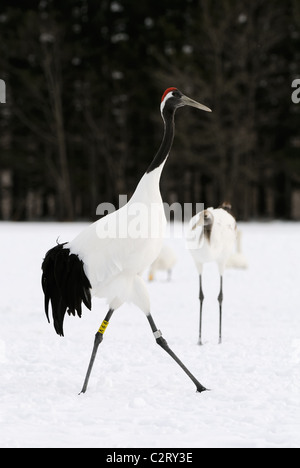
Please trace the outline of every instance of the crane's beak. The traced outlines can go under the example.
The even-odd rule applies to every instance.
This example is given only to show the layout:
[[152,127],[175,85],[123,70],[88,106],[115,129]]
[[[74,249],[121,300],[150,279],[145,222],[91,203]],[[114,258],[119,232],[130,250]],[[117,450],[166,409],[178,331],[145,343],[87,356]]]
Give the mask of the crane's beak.
[[181,105],[183,106],[188,105],[186,106],[191,106],[204,111],[208,112],[212,112],[212,110],[204,105],[199,103],[188,97],[184,95],[181,98]]

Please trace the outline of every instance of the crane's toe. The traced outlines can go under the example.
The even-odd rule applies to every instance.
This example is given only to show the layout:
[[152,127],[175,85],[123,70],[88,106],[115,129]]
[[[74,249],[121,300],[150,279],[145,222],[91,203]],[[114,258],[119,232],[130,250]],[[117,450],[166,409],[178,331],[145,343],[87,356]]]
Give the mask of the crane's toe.
[[201,385],[197,386],[197,390],[196,391],[197,393],[201,393],[206,391],[210,391],[211,390],[204,387],[200,384]]

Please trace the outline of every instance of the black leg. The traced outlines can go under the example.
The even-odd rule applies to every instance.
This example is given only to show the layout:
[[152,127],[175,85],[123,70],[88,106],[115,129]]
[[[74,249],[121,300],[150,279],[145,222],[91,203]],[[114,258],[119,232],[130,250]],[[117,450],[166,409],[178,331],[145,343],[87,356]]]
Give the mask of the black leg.
[[98,348],[100,344],[103,340],[103,335],[108,325],[110,319],[114,311],[110,309],[107,314],[98,331],[95,336],[94,345],[89,365],[85,379],[83,387],[80,393],[80,394],[86,392],[90,376],[96,356]]
[[202,310],[203,306],[204,296],[202,288],[202,275],[200,275],[199,278],[199,291],[200,309],[200,315],[199,334],[199,339],[198,344],[201,345],[202,345]]
[[149,322],[155,338],[158,345],[162,347],[175,361],[184,371],[186,373],[196,386],[197,392],[203,392],[207,390],[206,388],[202,386],[199,382],[190,372],[169,347],[166,341],[162,336],[162,334],[160,330],[158,330],[150,313],[147,317],[147,318]]
[[218,298],[219,306],[219,344],[223,343],[222,342],[222,311],[223,293],[223,278],[221,274],[220,279],[220,290]]

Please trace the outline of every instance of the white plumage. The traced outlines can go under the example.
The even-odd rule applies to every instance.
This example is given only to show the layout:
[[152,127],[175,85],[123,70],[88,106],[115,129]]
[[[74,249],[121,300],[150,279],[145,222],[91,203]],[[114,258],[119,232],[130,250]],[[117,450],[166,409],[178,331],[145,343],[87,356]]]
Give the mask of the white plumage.
[[150,304],[148,292],[141,275],[149,266],[159,254],[166,225],[166,220],[159,188],[159,179],[163,166],[163,165],[143,177],[137,187],[132,197],[126,205],[96,222],[83,231],[72,241],[64,246],[74,253],[78,253],[84,264],[85,272],[90,281],[92,289],[92,295],[101,298],[106,298],[110,308],[115,310],[127,301],[133,303],[148,315],[150,308]]
[[232,252],[236,237],[236,222],[233,216],[227,210],[220,207],[216,209],[209,208],[195,215],[190,221],[187,236],[187,246],[191,254],[197,269],[199,275],[200,285],[199,289],[200,311],[199,344],[202,344],[202,309],[204,297],[202,286],[202,280],[203,266],[205,263],[214,262],[217,264],[220,277],[220,292],[218,297],[220,314],[219,337],[219,344],[222,340],[222,313],[223,291],[223,276],[226,264]]
[[153,281],[155,277],[156,271],[166,271],[168,274],[168,280],[172,279],[171,278],[172,270],[177,262],[177,258],[175,253],[173,249],[167,244],[163,244],[163,245],[159,254],[150,267],[149,272],[149,281]]
[[197,214],[190,220],[190,233],[189,244],[190,252],[193,258],[199,274],[203,273],[203,263],[216,262],[221,276],[224,272],[226,263],[232,253],[236,236],[236,222],[232,215],[222,208],[209,208]]

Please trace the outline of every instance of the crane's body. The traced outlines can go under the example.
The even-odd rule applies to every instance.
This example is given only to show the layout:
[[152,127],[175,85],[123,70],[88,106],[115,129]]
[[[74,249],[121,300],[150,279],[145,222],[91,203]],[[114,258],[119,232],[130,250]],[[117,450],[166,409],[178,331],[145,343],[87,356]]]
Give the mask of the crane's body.
[[222,343],[222,313],[223,291],[223,276],[226,264],[232,252],[236,237],[236,222],[233,216],[226,210],[221,207],[216,209],[210,208],[195,215],[190,221],[188,239],[189,241],[188,246],[199,275],[199,289],[200,311],[199,342],[197,343],[202,344],[202,312],[204,297],[202,286],[202,282],[203,264],[213,262],[217,264],[220,277],[220,290],[218,298],[220,319],[219,326],[219,343]]
[[222,208],[212,209],[214,208],[209,208],[194,216],[191,221],[192,229],[193,231],[195,228],[195,234],[197,241],[197,248],[190,250],[199,274],[201,274],[205,263],[215,262],[217,263],[220,274],[224,273],[226,263],[232,252],[236,235],[236,222],[232,215]]
[[143,312],[148,313],[150,307],[148,293],[141,279],[142,274],[159,254],[166,225],[166,220],[160,193],[157,189],[158,184],[156,183],[163,167],[159,167],[143,177],[129,202],[125,206],[96,222],[83,231],[71,242],[65,245],[71,252],[79,255],[84,264],[85,272],[91,284],[91,292],[94,297],[106,298],[110,308],[116,310],[125,302],[131,302],[138,306]]
[[45,299],[45,311],[49,321],[49,302],[51,302],[55,331],[62,336],[65,313],[82,315],[82,302],[91,310],[91,296],[106,298],[109,305],[109,310],[96,335],[92,354],[82,391],[86,391],[90,375],[98,348],[113,312],[125,302],[133,302],[145,313],[157,343],[175,360],[196,385],[197,391],[201,392],[206,390],[189,371],[172,351],[156,326],[150,312],[149,296],[141,275],[157,257],[161,249],[166,222],[159,186],[161,173],[172,146],[175,130],[174,119],[176,108],[186,105],[209,111],[206,107],[188,98],[175,88],[168,88],[162,96],[161,105],[161,112],[164,123],[164,136],[160,147],[148,169],[140,181],[132,197],[126,205],[89,226],[69,243],[58,245],[48,252],[42,266],[43,271],[42,282]]
[[155,277],[156,271],[166,271],[168,275],[168,279],[170,282],[173,267],[176,263],[177,259],[176,255],[173,249],[167,244],[163,244],[159,254],[151,265],[149,271],[149,281],[153,281]]

